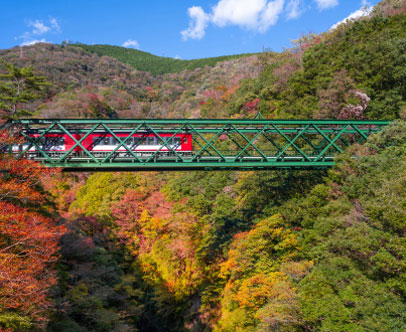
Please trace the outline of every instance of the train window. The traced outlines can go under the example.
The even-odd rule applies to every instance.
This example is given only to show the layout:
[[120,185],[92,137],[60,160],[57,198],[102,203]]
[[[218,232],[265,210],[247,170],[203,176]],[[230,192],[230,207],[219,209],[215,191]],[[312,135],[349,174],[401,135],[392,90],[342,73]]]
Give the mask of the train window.
[[175,137],[173,140],[173,144],[177,146],[179,146],[181,143],[181,141],[180,137]]
[[118,141],[113,137],[107,137],[99,136],[97,137],[93,137],[93,144],[94,146],[101,145],[109,146],[110,145],[118,145]]
[[56,146],[60,146],[65,144],[65,138],[63,137],[42,137],[37,144],[41,146],[50,147]]
[[185,135],[184,139],[184,143],[187,144],[188,140],[188,139]]
[[[133,137],[128,138],[126,137],[119,137],[122,142],[124,142],[125,145],[129,146],[133,145],[134,139]],[[118,144],[120,144],[119,142]]]
[[147,137],[147,145],[156,145],[156,137]]
[[[65,138],[63,137],[42,137],[35,143],[44,150],[50,150],[61,149],[65,144]],[[27,146],[23,147],[24,148]]]
[[145,138],[143,137],[134,137],[133,140],[134,138],[134,142],[135,146],[145,145]]
[[95,136],[93,138],[93,146],[102,145],[103,137],[99,137]]
[[109,137],[109,144],[107,145],[118,145],[119,143],[117,139],[113,137]]

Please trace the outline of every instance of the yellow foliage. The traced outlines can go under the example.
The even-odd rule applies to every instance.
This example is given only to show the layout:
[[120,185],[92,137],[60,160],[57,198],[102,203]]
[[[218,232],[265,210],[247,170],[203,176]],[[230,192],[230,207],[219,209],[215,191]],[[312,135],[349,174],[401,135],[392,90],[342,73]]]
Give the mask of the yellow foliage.
[[214,330],[215,332],[248,331],[258,331],[258,327],[262,331],[295,331],[295,326],[300,320],[300,311],[296,291],[291,282],[286,274],[279,272],[273,272],[269,273],[259,273],[243,280],[230,280],[224,288],[223,297],[221,304],[221,316]]
[[295,262],[291,260],[297,256],[299,248],[297,239],[294,231],[284,226],[284,221],[281,215],[277,214],[258,222],[250,231],[235,235],[228,253],[228,259],[221,264],[219,276],[227,281],[222,293],[221,310],[221,315],[214,331],[220,332],[237,331],[257,331],[259,326],[265,331],[279,331],[279,327],[283,326],[283,331],[294,331],[293,325],[299,321],[299,308],[296,296],[296,291],[292,284],[292,280],[297,280],[307,274],[312,264],[311,262]]
[[244,307],[251,308],[257,310],[264,305],[267,301],[269,299],[279,295],[275,291],[275,285],[278,281],[282,280],[286,280],[286,276],[279,272],[274,272],[269,274],[257,274],[243,281],[240,288],[233,298],[239,305],[240,307]]
[[290,277],[295,280],[299,280],[306,276],[309,272],[314,263],[312,262],[314,261],[303,261],[295,262],[290,261],[283,263],[281,266],[280,271],[284,273]]

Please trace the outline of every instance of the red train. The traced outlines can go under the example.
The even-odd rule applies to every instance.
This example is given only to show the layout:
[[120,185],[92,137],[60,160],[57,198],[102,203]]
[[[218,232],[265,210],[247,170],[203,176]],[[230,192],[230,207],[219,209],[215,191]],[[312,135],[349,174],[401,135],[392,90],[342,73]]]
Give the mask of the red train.
[[[174,150],[179,153],[190,153],[192,150],[192,139],[191,134],[176,134],[173,138],[171,133],[160,133],[159,136],[166,140],[170,138],[169,145],[170,149],[164,145],[162,141],[152,133],[136,133],[125,141],[126,146],[139,154],[150,154],[159,150],[159,153],[168,154]],[[68,151],[72,148],[76,155],[84,153],[82,147],[76,145],[74,140],[66,134],[62,134],[50,133],[43,136],[36,144],[44,151],[56,154],[64,153]],[[94,156],[101,156],[106,155],[116,149],[119,144],[118,140],[113,137],[110,133],[97,132],[89,135],[83,140],[81,144],[86,150],[91,151]],[[15,145],[11,148],[15,153],[26,150],[30,144],[25,143],[21,145]],[[129,154],[127,150],[121,145],[115,153],[119,156],[123,156]],[[123,141],[130,133],[118,133],[114,134]],[[28,151],[29,154],[38,153],[38,149],[33,145]],[[78,134],[73,133],[70,135],[79,141],[84,135]],[[41,134],[29,134],[29,137],[38,138]]]

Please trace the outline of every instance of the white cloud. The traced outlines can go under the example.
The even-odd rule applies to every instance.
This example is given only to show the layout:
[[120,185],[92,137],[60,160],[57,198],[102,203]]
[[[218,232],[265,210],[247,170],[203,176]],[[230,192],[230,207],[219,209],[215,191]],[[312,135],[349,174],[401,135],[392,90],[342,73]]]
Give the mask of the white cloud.
[[213,8],[212,22],[218,26],[222,27],[226,25],[235,25],[244,26],[250,28],[255,28],[258,24],[258,19],[259,13],[265,9],[266,5],[266,0],[222,0],[217,4]]
[[301,16],[304,10],[301,8],[302,4],[302,0],[290,0],[286,7],[287,14],[287,18],[290,19],[295,19]]
[[330,28],[330,30],[334,30],[335,29],[340,25],[349,22],[347,21],[355,20],[361,17],[368,16],[371,12],[373,10],[374,6],[371,6],[364,0],[362,2],[362,7],[349,15],[349,16],[335,24]]
[[190,18],[190,21],[188,29],[181,31],[182,39],[186,40],[190,38],[193,39],[202,39],[205,34],[205,30],[207,26],[209,20],[209,16],[205,13],[201,7],[195,6],[188,9],[188,14]]
[[178,60],[182,59],[179,55],[177,55],[173,58],[176,59],[180,59]]
[[191,20],[189,28],[181,32],[183,40],[192,39],[201,39],[205,34],[205,30],[210,22],[220,27],[231,25],[235,25],[257,31],[264,32],[271,26],[276,24],[284,6],[284,0],[220,0],[212,9],[210,14],[205,13],[201,7],[192,7],[188,9],[188,14]]
[[21,39],[23,40],[20,46],[32,45],[41,42],[46,42],[45,38],[37,39],[41,36],[50,33],[55,33],[61,31],[60,26],[58,22],[55,18],[51,17],[49,19],[49,24],[45,24],[42,20],[29,21],[27,24],[28,27],[32,28],[31,31],[26,31],[20,36],[15,38],[16,40]]
[[51,28],[45,25],[44,25],[42,21],[37,20],[33,22],[29,22],[28,25],[29,27],[33,27],[34,29],[30,32],[34,35],[41,35],[47,33]]
[[339,1],[337,0],[315,0],[318,5],[319,9],[322,10],[334,7],[338,5],[339,3]]
[[130,39],[128,40],[122,44],[122,46],[127,48],[130,47],[138,49],[139,47],[139,43],[135,40]]
[[281,13],[283,9],[284,4],[284,0],[274,0],[276,1],[268,2],[268,3],[264,11],[262,12],[261,12],[259,24],[259,31],[261,32],[265,32],[269,27],[274,25],[277,23],[279,16]]
[[47,42],[44,38],[40,40],[35,40],[25,41],[21,43],[21,46],[28,46],[33,45],[39,43],[47,43]]
[[54,31],[59,32],[61,31],[60,26],[58,22],[55,18],[51,17],[50,16],[50,20],[51,26]]

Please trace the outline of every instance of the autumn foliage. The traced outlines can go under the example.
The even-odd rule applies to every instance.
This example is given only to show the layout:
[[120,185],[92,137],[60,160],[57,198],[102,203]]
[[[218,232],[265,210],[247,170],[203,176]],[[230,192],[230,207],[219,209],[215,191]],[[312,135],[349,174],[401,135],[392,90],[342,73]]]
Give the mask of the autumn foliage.
[[[48,316],[47,332],[168,331],[175,332],[382,332],[405,331],[406,313],[406,198],[406,123],[401,121],[370,137],[367,144],[351,146],[337,158],[337,166],[329,171],[286,170],[239,172],[161,172],[54,174],[30,161],[2,158],[0,163],[0,331],[44,330]],[[253,118],[258,111],[265,118],[406,119],[406,20],[404,15],[390,16],[395,12],[405,12],[405,0],[384,0],[373,15],[350,22],[319,36],[311,34],[296,41],[296,47],[281,53],[268,52],[219,63],[214,66],[172,71],[156,77],[146,72],[135,71],[115,59],[88,53],[73,45],[38,44],[24,48],[27,52],[23,58],[18,57],[19,48],[0,51],[7,60],[23,65],[33,64],[55,83],[47,100],[28,106],[42,117],[82,117]],[[55,226],[53,204],[68,230]],[[226,151],[230,144],[230,138],[225,134],[218,138]],[[0,133],[4,146],[13,140],[7,133]],[[116,48],[116,57],[124,49]]]
[[49,213],[45,214],[45,206],[51,211],[47,197],[40,184],[56,172],[48,170],[29,160],[17,160],[1,154],[0,159],[0,264],[0,327],[16,329],[32,325],[43,326],[46,322],[51,304],[48,294],[49,288],[56,283],[55,273],[51,266],[57,261],[58,241],[64,230],[62,226],[56,226],[55,220],[49,217]]

